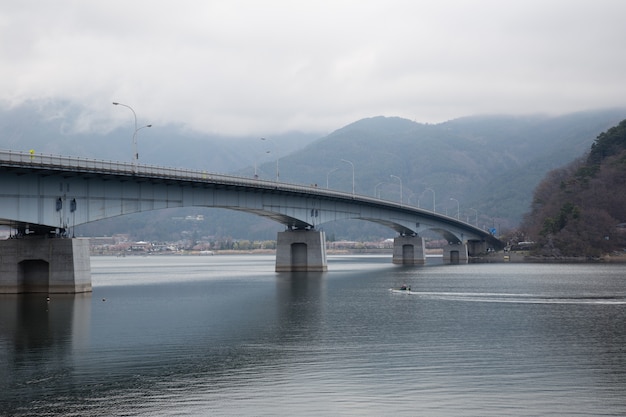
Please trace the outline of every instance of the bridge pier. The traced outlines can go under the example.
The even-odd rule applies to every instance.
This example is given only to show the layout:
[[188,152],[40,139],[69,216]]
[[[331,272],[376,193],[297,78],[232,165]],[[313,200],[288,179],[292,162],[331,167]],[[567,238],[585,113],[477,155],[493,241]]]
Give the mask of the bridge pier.
[[486,254],[488,249],[486,241],[472,240],[468,240],[467,242],[468,250],[468,254],[471,258],[472,257],[478,256],[482,254]]
[[276,258],[276,272],[312,271],[319,272],[327,271],[327,264],[325,240],[325,233],[322,231],[297,229],[279,232],[277,237]]
[[10,239],[0,241],[0,293],[80,293],[92,291],[90,269],[89,239],[66,238],[25,237],[27,238]]
[[456,264],[463,263],[467,263],[469,258],[468,255],[468,247],[466,243],[457,242],[459,243],[452,243],[444,246],[443,251],[443,262],[446,263]]
[[425,246],[424,242],[424,238],[417,236],[399,236],[394,239],[392,263],[396,264],[415,265],[424,265],[426,259],[424,250]]

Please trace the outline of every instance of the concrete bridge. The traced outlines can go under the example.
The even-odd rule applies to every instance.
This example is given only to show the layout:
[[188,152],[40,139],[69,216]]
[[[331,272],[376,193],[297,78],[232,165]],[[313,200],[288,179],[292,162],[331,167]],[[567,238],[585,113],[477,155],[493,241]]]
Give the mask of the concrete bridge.
[[0,242],[0,293],[33,292],[85,292],[91,289],[88,239],[72,238],[74,226],[106,218],[133,213],[167,208],[196,206],[232,209],[267,217],[285,225],[285,231],[279,232],[277,238],[276,271],[327,271],[327,265],[324,233],[319,227],[327,222],[345,219],[360,219],[382,224],[396,231],[392,261],[398,264],[425,264],[423,231],[436,231],[450,243],[444,250],[444,261],[461,262],[490,248],[501,248],[501,243],[488,232],[454,218],[413,207],[371,197],[301,185],[218,174],[201,171],[80,158],[0,150],[0,224],[12,227],[12,238]]

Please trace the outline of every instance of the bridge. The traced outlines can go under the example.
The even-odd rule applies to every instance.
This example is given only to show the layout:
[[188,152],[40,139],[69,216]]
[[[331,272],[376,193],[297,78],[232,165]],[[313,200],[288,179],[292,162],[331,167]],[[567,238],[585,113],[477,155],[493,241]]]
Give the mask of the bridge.
[[74,226],[120,215],[168,208],[198,206],[237,210],[269,218],[284,225],[286,229],[277,235],[276,271],[327,271],[327,266],[324,231],[320,228],[324,223],[345,219],[360,219],[385,225],[399,233],[394,240],[392,262],[398,264],[424,264],[425,258],[423,232],[436,231],[449,243],[444,249],[444,261],[461,262],[490,248],[502,248],[501,242],[485,230],[451,217],[398,203],[362,195],[302,185],[191,170],[73,157],[0,150],[0,224],[11,227],[11,238],[0,242],[0,293],[37,292],[91,292],[91,284],[88,239],[72,238]]

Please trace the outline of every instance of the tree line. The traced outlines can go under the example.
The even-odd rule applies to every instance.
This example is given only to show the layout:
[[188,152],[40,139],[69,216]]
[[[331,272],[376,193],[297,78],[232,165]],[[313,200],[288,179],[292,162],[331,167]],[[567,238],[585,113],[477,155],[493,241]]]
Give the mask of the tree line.
[[530,210],[524,217],[518,233],[518,240],[535,241],[534,253],[541,256],[558,257],[583,257],[594,258],[617,252],[623,253],[626,249],[626,119],[615,126],[597,136],[589,151],[584,156],[561,168],[549,172],[535,190]]

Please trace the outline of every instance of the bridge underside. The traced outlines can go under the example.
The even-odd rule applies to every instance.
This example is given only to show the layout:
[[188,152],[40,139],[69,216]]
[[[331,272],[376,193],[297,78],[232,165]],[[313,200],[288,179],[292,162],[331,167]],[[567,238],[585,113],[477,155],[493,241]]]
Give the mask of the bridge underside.
[[[64,228],[18,222],[0,221],[1,224],[10,224],[15,231],[17,239],[6,240],[0,248],[0,292],[82,292],[91,290],[88,244],[78,244],[78,239],[68,239],[70,230]],[[326,256],[325,233],[315,228],[314,221],[318,215],[318,210],[311,210],[310,217],[305,219],[283,213],[260,209],[224,207],[269,218],[286,226],[287,230],[278,233],[275,270],[279,272],[298,271],[324,272],[328,269]],[[450,243],[444,248],[443,259],[445,263],[465,263],[470,257],[486,252],[487,244],[485,240],[462,240],[455,234],[443,228],[396,219],[392,220],[354,215],[355,218],[381,224],[394,230],[399,234],[394,240],[392,262],[396,264],[409,265],[422,265],[426,263],[424,238],[418,235],[418,230],[422,232],[430,230],[440,235]],[[49,256],[50,252],[58,255]]]

